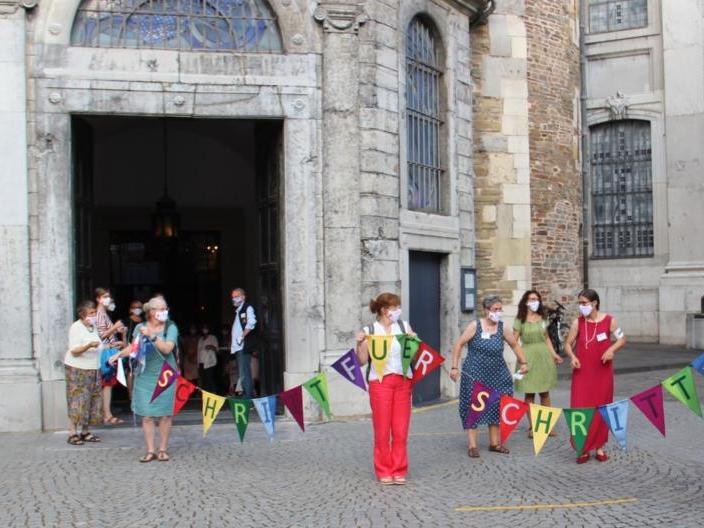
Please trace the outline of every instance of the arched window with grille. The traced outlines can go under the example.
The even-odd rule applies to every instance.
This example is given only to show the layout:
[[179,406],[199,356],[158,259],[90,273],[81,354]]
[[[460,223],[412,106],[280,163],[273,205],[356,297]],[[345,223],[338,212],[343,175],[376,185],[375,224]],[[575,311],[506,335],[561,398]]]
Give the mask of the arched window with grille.
[[265,0],[84,0],[79,7],[72,29],[71,44],[75,46],[109,48],[137,48],[197,51],[282,52],[282,42],[275,16]]
[[590,127],[590,164],[592,211],[593,251],[592,256],[596,258],[615,258],[646,257],[654,255],[651,135],[650,122],[639,120],[619,120]]
[[418,15],[409,23],[406,40],[406,116],[408,204],[409,209],[438,213],[442,208],[441,189],[444,174],[441,152],[443,125],[441,118],[441,81],[442,73],[440,47],[440,40],[433,24],[426,16]]

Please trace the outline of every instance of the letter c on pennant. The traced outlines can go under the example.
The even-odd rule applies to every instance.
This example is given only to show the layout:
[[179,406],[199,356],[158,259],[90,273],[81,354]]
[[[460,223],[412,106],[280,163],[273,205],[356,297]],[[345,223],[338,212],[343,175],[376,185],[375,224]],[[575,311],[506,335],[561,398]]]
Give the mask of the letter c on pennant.
[[508,425],[513,425],[519,422],[515,419],[511,420],[508,417],[508,413],[509,409],[521,409],[516,403],[507,403],[502,410],[501,416],[502,422]]

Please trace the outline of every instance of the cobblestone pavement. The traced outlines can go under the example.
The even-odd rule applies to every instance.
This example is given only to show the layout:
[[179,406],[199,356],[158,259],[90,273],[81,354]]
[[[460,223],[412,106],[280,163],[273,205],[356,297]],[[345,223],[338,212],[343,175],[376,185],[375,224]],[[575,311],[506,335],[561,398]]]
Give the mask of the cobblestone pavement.
[[[578,466],[569,447],[564,419],[558,425],[558,438],[550,438],[540,455],[535,457],[524,426],[508,441],[513,453],[507,456],[487,452],[487,434],[480,435],[483,449],[479,460],[469,460],[454,401],[414,413],[409,443],[411,470],[407,486],[380,487],[373,479],[371,464],[371,426],[367,419],[311,425],[302,434],[292,422],[277,422],[277,439],[269,444],[260,423],[252,423],[243,444],[239,444],[231,417],[225,410],[204,440],[198,425],[175,426],[171,446],[172,462],[141,464],[136,460],[143,450],[139,428],[102,429],[103,444],[75,447],[65,444],[66,433],[0,435],[0,527],[224,527],[228,526],[323,527],[413,526],[434,527],[497,527],[522,526],[619,527],[644,526],[693,527],[703,525],[704,422],[671,398],[666,399],[668,437],[664,440],[639,412],[631,406],[629,449],[623,453],[610,443],[611,461]],[[664,379],[675,370],[617,375],[617,396],[627,397]],[[567,406],[569,382],[563,380],[553,395],[553,405]],[[698,377],[700,394],[704,394],[704,378]]]

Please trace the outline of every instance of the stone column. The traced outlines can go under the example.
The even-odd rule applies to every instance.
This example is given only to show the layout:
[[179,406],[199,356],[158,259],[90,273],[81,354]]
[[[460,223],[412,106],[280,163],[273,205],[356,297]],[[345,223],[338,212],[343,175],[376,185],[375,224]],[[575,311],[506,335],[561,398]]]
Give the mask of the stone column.
[[0,171],[0,290],[0,296],[3,300],[3,308],[0,312],[0,389],[0,431],[28,431],[41,429],[41,394],[38,374],[33,356],[32,345],[29,263],[29,247],[26,106],[25,10],[19,8],[19,1],[0,0],[0,35],[4,36],[0,50]]
[[[327,360],[340,355],[353,345],[355,331],[361,327],[360,315],[362,279],[359,209],[360,166],[359,95],[359,26],[367,19],[360,3],[327,1],[319,4],[313,16],[323,26],[322,95],[323,120],[322,129],[322,169],[325,312],[325,356]],[[344,412],[338,405],[337,412]]]
[[700,299],[704,292],[704,246],[701,242],[701,234],[704,223],[704,189],[701,180],[703,158],[700,138],[704,137],[704,32],[701,3],[691,0],[679,2],[661,2],[664,73],[665,141],[667,156],[667,219],[654,218],[655,222],[668,222],[669,259],[660,282],[660,307],[659,322],[661,343],[684,344],[686,331],[686,313],[699,311]]

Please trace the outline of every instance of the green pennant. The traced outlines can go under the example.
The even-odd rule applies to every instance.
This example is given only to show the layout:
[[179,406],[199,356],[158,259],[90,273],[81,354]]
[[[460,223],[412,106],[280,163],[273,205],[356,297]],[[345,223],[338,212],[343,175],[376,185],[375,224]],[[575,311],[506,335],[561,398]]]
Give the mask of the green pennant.
[[595,408],[567,408],[563,410],[570,434],[573,440],[575,449],[578,457],[582,455],[582,452],[588,433],[595,412]]
[[404,334],[395,336],[401,347],[402,372],[407,376],[412,361],[415,356],[422,341],[416,336],[411,336]]
[[328,389],[327,380],[324,373],[320,373],[303,384],[303,386],[319,404],[328,418],[331,418],[331,414],[329,406]]
[[249,418],[249,413],[252,403],[250,399],[236,399],[228,398],[228,402],[235,421],[240,441],[242,443],[248,426]]
[[662,382],[662,386],[666,389],[683,404],[688,407],[691,411],[702,418],[702,413],[699,399],[696,388],[692,367],[688,366],[671,376]]

